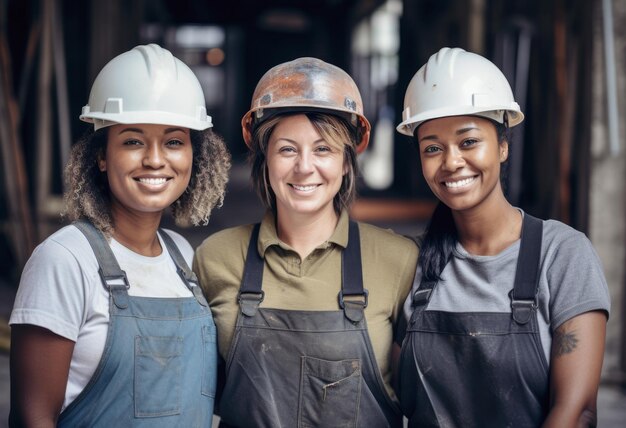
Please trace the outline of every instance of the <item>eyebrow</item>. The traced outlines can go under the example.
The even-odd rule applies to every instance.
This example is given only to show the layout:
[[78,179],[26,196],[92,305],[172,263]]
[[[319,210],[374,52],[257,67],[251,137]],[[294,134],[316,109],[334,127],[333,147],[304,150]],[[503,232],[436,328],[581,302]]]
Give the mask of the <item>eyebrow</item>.
[[[478,130],[478,128],[476,127],[465,127],[467,128],[462,128],[457,130],[454,134],[458,136],[473,130]],[[428,135],[423,137],[418,141],[420,142],[426,140],[437,140],[438,138],[436,134],[431,134],[433,135]]]
[[[274,140],[277,142],[282,140],[290,143],[298,145],[297,144],[299,143],[296,141],[285,137],[281,137]],[[319,139],[314,141],[313,140],[313,144],[322,143],[326,141],[322,138]]]
[[[137,133],[144,134],[143,130],[139,128],[135,128],[129,127],[130,128],[125,128],[118,133],[122,134],[126,132],[133,132]],[[183,128],[175,127],[171,127],[173,128],[166,128],[164,132],[166,134],[179,131],[184,133],[185,132]]]

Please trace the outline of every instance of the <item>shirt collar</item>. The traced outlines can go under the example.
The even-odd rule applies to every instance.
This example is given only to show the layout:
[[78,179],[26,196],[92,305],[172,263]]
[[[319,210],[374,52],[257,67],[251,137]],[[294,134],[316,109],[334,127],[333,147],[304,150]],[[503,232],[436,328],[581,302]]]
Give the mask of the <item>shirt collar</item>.
[[[275,217],[272,211],[267,211],[264,216],[260,227],[257,247],[260,255],[264,257],[265,253],[270,246],[277,245],[283,248],[289,248],[279,240],[277,233]],[[324,248],[329,243],[335,244],[345,249],[348,243],[349,225],[349,213],[345,210],[341,212],[336,228],[326,243],[322,243],[318,248]]]

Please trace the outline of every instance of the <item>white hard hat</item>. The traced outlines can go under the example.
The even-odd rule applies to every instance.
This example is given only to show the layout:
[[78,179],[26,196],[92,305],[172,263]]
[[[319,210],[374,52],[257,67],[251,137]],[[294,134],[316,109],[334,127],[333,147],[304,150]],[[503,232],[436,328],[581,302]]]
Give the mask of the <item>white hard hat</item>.
[[105,65],[94,81],[87,105],[82,108],[81,120],[94,124],[95,130],[119,123],[126,124],[140,123],[179,126],[195,130],[204,130],[212,126],[211,117],[207,115],[204,95],[201,85],[191,69],[167,50],[155,44],[150,44],[136,47],[114,58]]
[[442,48],[439,52],[431,56],[427,63],[420,68],[411,80],[405,94],[403,116],[403,122],[397,126],[398,133],[413,136],[415,129],[422,123],[428,120],[449,116],[474,115],[488,118],[504,124],[506,114],[509,128],[522,122],[524,116],[514,99],[511,88],[506,78],[499,68],[482,56],[456,48]]

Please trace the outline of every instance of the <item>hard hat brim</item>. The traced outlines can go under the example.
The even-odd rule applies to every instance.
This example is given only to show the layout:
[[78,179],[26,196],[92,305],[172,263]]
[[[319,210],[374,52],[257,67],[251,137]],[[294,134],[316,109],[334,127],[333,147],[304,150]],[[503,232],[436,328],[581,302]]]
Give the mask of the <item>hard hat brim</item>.
[[167,112],[157,111],[144,111],[140,112],[126,112],[122,115],[117,114],[97,113],[82,114],[79,117],[82,121],[94,124],[95,131],[96,130],[117,124],[152,124],[178,126],[194,130],[201,131],[205,130],[213,126],[211,117],[206,115],[206,120],[200,120]]
[[477,116],[484,117],[502,123],[502,120],[498,118],[504,111],[508,114],[508,127],[516,126],[524,120],[524,114],[518,109],[512,109],[511,106],[495,106],[486,110],[469,106],[465,108],[452,107],[454,108],[444,108],[436,110],[431,110],[425,113],[412,116],[400,123],[396,129],[399,133],[412,137],[416,129],[424,122],[435,119],[453,116]]

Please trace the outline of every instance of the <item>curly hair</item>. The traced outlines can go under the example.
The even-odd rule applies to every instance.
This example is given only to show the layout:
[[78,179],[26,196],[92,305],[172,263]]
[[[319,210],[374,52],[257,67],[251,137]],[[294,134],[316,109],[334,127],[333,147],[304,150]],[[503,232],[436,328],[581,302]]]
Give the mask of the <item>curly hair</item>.
[[[110,234],[115,227],[111,212],[110,190],[106,173],[98,169],[98,160],[105,156],[108,137],[108,127],[94,132],[91,128],[72,148],[70,158],[64,170],[66,189],[64,196],[65,208],[63,215],[71,221],[85,217],[106,234]],[[191,179],[185,191],[172,205],[172,212],[176,224],[184,226],[189,225],[207,224],[213,207],[222,206],[231,160],[230,155],[221,137],[209,129],[202,131],[191,130],[190,135],[193,151]]]
[[348,209],[356,197],[356,178],[358,174],[358,168],[356,150],[356,141],[360,141],[357,130],[341,117],[331,114],[308,112],[294,112],[277,114],[262,123],[254,130],[249,158],[252,168],[251,175],[253,186],[261,200],[267,208],[276,212],[276,197],[269,183],[267,161],[267,151],[271,134],[281,120],[286,117],[301,114],[305,114],[320,136],[328,143],[338,149],[343,149],[344,162],[348,170],[343,177],[340,189],[333,199],[333,205],[335,212],[339,213],[343,210]]

